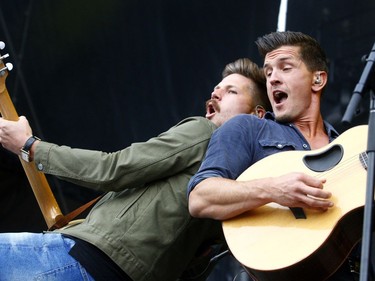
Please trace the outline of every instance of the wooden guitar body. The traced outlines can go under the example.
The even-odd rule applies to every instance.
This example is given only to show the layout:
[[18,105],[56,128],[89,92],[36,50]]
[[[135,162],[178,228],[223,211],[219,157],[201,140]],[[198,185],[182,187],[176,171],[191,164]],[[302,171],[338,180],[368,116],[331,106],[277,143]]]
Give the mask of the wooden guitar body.
[[256,279],[262,281],[300,281],[308,280],[317,281],[324,280],[334,273],[346,259],[351,250],[360,239],[362,232],[363,208],[365,201],[367,171],[367,156],[365,152],[367,147],[367,124],[349,129],[327,146],[317,150],[309,151],[292,151],[278,153],[265,158],[248,168],[237,180],[244,181],[258,178],[282,175],[291,172],[302,172],[316,177],[328,179],[323,188],[332,192],[331,200],[335,203],[334,207],[325,212],[321,212],[304,209],[300,209],[304,214],[306,218],[297,218],[289,208],[281,206],[275,203],[271,203],[223,222],[223,231],[230,250],[236,258],[249,272]]

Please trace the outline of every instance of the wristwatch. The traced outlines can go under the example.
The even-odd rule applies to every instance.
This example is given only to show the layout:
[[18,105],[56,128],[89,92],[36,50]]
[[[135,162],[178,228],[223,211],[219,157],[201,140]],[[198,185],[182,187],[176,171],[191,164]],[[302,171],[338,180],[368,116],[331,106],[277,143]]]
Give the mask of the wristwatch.
[[24,146],[21,149],[21,157],[23,160],[27,162],[31,162],[30,155],[30,150],[33,144],[36,140],[40,140],[39,138],[35,136],[31,136],[26,142]]

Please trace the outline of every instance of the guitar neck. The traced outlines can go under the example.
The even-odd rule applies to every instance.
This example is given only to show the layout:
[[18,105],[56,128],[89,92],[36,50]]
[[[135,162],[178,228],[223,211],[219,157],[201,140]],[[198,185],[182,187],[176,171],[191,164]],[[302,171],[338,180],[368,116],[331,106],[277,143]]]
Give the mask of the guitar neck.
[[[61,211],[44,174],[38,171],[35,166],[34,162],[25,162],[19,157],[24,170],[26,174],[40,208],[40,209],[48,227],[49,228],[54,225],[59,218],[63,216]],[[8,120],[17,121],[19,117],[15,108],[11,100],[8,92],[5,85],[1,85],[0,90],[0,112],[3,118]]]

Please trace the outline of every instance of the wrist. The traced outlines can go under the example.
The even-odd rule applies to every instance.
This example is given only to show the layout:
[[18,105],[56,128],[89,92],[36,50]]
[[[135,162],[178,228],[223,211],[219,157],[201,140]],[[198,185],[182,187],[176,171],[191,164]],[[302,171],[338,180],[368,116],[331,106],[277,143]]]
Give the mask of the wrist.
[[20,150],[21,156],[22,159],[27,162],[31,162],[33,159],[34,152],[35,148],[35,145],[34,144],[40,140],[39,138],[35,136],[30,136],[26,141],[24,145]]
[[30,154],[29,155],[32,162],[34,159],[34,157],[37,145],[42,141],[39,139],[37,139],[32,145],[30,150]]

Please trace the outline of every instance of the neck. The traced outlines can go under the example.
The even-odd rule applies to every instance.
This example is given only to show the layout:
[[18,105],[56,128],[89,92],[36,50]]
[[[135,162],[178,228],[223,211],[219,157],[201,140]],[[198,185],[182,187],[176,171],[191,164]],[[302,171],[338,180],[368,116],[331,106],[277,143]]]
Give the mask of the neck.
[[324,122],[322,117],[320,113],[313,121],[305,120],[303,120],[299,122],[294,123],[294,124],[300,131],[304,137],[305,137],[309,144],[312,149],[317,149],[322,147],[328,144],[329,142],[329,138],[327,134],[324,126]]

